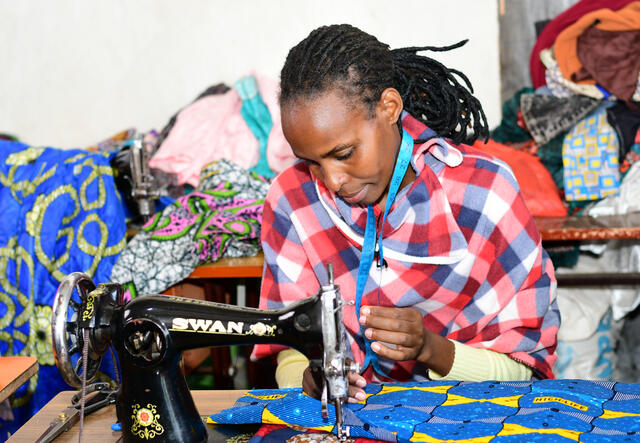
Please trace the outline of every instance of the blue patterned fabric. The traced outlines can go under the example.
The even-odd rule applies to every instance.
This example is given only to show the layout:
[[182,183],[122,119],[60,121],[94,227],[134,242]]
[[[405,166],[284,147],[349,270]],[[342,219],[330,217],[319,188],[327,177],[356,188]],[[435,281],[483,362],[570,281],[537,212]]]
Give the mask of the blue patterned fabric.
[[[640,385],[632,384],[578,380],[543,380],[516,382],[476,382],[436,381],[415,383],[369,384],[365,390],[368,398],[361,403],[345,405],[344,421],[351,437],[391,441],[472,441],[476,442],[567,441],[602,442],[633,440],[640,438]],[[334,433],[335,413],[333,406],[329,404],[329,418],[323,419],[320,413],[320,401],[309,397],[298,388],[279,390],[253,390],[238,399],[235,406],[210,417],[209,422],[221,424],[241,424],[258,423],[286,425]]]
[[[0,355],[37,356],[39,365],[39,373],[17,391],[11,399],[15,419],[11,421],[0,421],[0,441],[20,426],[61,390],[69,389],[56,368],[51,347],[51,308],[58,285],[63,277],[75,271],[87,273],[97,283],[108,281],[113,264],[125,245],[126,227],[123,204],[116,190],[109,161],[111,154],[74,150],[32,147],[20,143],[0,141]],[[110,358],[106,358],[102,366],[112,375]]]
[[563,156],[565,197],[567,201],[577,201],[596,200],[618,193],[620,182],[619,159],[619,146],[616,132],[607,121],[606,110],[602,109],[600,111],[590,115],[578,123],[565,137],[563,144]]

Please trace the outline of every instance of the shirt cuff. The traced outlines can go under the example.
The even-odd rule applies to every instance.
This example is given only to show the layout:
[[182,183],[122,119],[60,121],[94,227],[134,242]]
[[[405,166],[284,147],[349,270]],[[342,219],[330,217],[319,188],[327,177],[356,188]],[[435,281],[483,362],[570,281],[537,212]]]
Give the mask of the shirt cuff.
[[505,354],[486,349],[475,348],[451,339],[454,344],[455,351],[453,364],[448,374],[443,376],[431,370],[429,371],[430,379],[435,380],[487,381],[492,380],[503,381],[530,380],[532,375],[532,369],[524,364],[516,361],[512,359]]
[[309,365],[309,360],[300,352],[294,349],[286,349],[279,352],[277,359],[277,366],[275,376],[277,385],[280,389],[302,387],[303,372]]

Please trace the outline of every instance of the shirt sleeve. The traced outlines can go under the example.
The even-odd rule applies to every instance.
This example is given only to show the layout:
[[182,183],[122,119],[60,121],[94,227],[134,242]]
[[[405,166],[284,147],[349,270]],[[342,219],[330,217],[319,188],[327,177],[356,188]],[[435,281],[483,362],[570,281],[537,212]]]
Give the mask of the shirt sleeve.
[[474,348],[451,339],[454,344],[455,350],[454,361],[449,373],[443,376],[431,370],[429,374],[432,380],[484,381],[488,380],[509,381],[530,380],[532,375],[532,369],[524,364],[516,361],[504,354],[485,349]]
[[[282,308],[291,303],[308,297],[316,293],[319,286],[318,279],[312,268],[295,226],[296,215],[291,211],[287,212],[285,208],[289,208],[290,203],[287,198],[287,194],[281,187],[279,182],[274,182],[268,192],[263,211],[263,216],[261,238],[265,260],[261,285],[259,308],[273,310]],[[254,346],[251,359],[255,360],[274,355],[287,347],[280,345],[263,344]]]
[[302,386],[302,382],[304,370],[309,366],[309,360],[299,351],[292,349],[286,349],[279,352],[277,359],[277,366],[275,376],[278,388],[282,389],[287,388],[294,388]]

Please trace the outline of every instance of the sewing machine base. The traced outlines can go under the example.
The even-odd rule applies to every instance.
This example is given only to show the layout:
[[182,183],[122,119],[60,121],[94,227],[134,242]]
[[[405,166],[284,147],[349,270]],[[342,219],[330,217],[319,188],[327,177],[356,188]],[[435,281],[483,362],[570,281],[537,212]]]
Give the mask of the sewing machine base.
[[[146,368],[137,368],[132,365],[124,369],[128,376],[122,380],[116,404],[116,413],[123,430],[123,443],[146,441],[163,442],[204,442],[208,441],[206,428],[196,408],[182,371],[182,364],[177,361],[171,364],[158,367],[151,372]],[[180,355],[173,357],[179,359]]]

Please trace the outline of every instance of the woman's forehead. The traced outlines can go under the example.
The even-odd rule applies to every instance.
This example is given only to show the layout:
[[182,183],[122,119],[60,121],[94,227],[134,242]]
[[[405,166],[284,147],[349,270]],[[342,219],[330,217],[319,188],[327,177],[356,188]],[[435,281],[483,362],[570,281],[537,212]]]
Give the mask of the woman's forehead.
[[307,130],[323,132],[327,131],[331,132],[350,124],[354,124],[359,120],[363,119],[364,115],[362,107],[354,104],[353,100],[348,99],[340,90],[333,90],[323,93],[317,94],[312,97],[304,99],[298,99],[292,102],[286,104],[281,108],[283,131],[291,130],[294,127],[304,126]]

